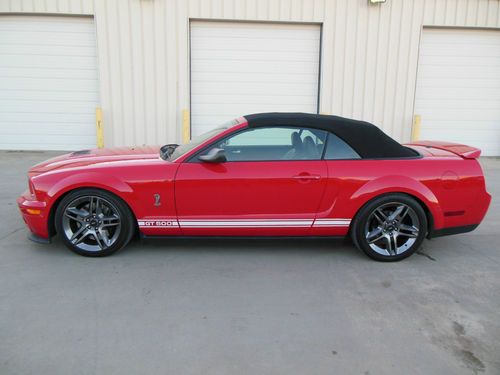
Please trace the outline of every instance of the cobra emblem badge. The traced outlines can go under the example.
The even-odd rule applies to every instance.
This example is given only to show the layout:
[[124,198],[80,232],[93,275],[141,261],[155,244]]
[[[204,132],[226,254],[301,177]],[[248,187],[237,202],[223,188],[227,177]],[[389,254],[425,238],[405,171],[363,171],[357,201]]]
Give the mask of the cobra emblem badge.
[[157,206],[161,206],[161,200],[160,202],[161,197],[160,194],[154,194],[154,206],[159,207]]

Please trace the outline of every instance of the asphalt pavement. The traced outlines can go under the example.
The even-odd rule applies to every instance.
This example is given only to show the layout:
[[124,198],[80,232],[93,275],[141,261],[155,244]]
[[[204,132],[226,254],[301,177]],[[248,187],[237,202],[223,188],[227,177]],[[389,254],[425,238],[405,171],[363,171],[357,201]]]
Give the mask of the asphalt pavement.
[[27,241],[27,231],[14,201],[27,186],[26,171],[31,165],[56,154],[45,152],[0,152],[0,345],[0,375],[115,374],[217,374],[359,374],[363,375],[392,374],[500,374],[500,159],[483,159],[489,193],[494,197],[484,223],[473,233],[426,240],[417,254],[399,263],[380,263],[372,261],[344,240],[209,240],[175,239],[135,241],[125,249],[108,258],[85,258],[72,253],[57,239],[50,246]]

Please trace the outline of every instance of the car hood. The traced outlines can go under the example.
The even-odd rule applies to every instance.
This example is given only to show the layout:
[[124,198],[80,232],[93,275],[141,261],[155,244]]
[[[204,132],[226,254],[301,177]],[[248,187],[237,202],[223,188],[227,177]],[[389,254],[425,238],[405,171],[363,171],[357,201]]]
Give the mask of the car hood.
[[32,167],[28,173],[30,177],[43,173],[60,169],[90,166],[102,163],[116,162],[121,161],[132,160],[159,159],[159,146],[142,146],[140,147],[126,147],[83,150],[66,154],[49,159]]

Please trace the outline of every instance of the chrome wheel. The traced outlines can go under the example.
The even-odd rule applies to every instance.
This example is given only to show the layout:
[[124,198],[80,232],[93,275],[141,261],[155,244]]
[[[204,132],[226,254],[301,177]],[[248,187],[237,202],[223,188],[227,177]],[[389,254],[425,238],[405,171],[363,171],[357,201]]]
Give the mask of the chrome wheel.
[[84,251],[95,252],[105,250],[112,246],[116,242],[119,237],[122,227],[120,212],[116,206],[108,200],[98,196],[82,196],[73,200],[65,207],[62,219],[62,227],[64,234],[70,243],[79,249]]
[[406,204],[398,202],[390,202],[377,207],[369,216],[364,229],[365,238],[370,248],[378,254],[386,256],[396,256],[404,253],[411,248],[418,238],[420,230],[420,222],[417,214],[413,208]]

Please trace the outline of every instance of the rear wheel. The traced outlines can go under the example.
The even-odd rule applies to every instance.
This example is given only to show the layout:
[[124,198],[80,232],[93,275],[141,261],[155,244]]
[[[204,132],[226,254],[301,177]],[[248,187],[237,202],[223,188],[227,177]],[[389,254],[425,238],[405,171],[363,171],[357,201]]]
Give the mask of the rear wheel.
[[125,246],[130,240],[135,229],[132,215],[124,202],[112,194],[98,189],[82,189],[70,193],[60,202],[55,215],[55,223],[57,231],[61,236],[66,246],[80,255],[97,257],[110,255]]
[[370,257],[376,260],[385,261],[395,261],[403,259],[409,256],[418,249],[425,237],[427,230],[427,219],[424,210],[416,200],[404,194],[390,194],[375,199],[367,204],[359,211],[353,224],[352,235],[354,243]]

